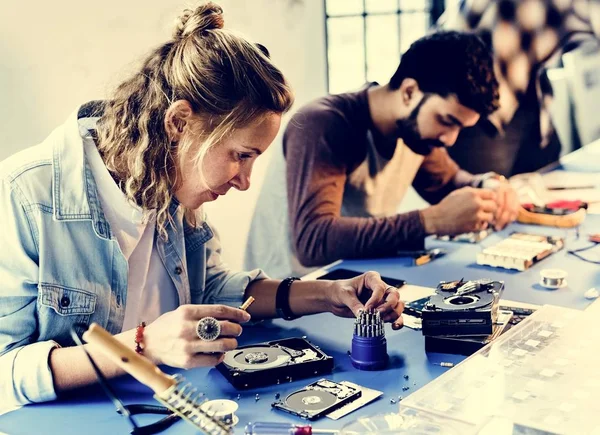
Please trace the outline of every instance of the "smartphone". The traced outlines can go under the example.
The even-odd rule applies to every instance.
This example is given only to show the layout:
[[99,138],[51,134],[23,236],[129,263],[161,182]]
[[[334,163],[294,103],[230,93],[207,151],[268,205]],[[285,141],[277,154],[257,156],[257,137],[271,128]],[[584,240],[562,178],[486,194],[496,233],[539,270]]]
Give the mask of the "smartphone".
[[[360,275],[365,272],[360,272],[348,269],[339,268],[329,272],[326,274],[317,278],[318,279],[330,280],[347,279],[355,277]],[[397,288],[404,286],[407,282],[404,280],[391,278],[382,276],[382,280],[386,283]]]

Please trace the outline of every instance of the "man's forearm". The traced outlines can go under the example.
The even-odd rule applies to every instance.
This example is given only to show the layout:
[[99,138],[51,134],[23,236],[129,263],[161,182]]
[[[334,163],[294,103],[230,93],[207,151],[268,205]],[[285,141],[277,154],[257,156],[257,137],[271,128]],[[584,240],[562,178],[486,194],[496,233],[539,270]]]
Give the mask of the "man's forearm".
[[397,250],[418,249],[423,249],[425,232],[421,218],[418,211],[411,212],[384,218],[352,218],[348,217],[328,218],[316,218],[308,219],[307,223],[296,230],[294,236],[296,253],[301,263],[306,266],[321,266],[341,258],[371,258],[396,255]]

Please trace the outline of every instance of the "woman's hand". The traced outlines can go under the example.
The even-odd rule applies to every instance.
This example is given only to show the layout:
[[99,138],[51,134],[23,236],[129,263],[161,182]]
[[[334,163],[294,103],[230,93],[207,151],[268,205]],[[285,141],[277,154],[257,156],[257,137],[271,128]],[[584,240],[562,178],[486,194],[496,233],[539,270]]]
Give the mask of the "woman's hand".
[[380,312],[382,319],[386,322],[393,322],[392,329],[400,329],[403,324],[401,314],[404,308],[404,303],[400,300],[398,289],[385,283],[381,278],[379,273],[370,271],[351,279],[344,280],[332,281],[332,289],[329,295],[329,311],[338,316],[343,317],[355,317],[361,309],[376,310]]
[[[214,366],[220,363],[224,357],[224,352],[235,349],[237,345],[236,337],[240,336],[243,328],[238,324],[250,321],[250,315],[245,311],[223,305],[182,305],[175,310],[164,314],[145,328],[144,335],[144,355],[157,364],[164,364],[175,367],[190,368],[201,366]],[[213,341],[205,341],[199,338],[196,332],[198,321],[206,317],[213,317],[220,322],[221,330],[219,337]]]

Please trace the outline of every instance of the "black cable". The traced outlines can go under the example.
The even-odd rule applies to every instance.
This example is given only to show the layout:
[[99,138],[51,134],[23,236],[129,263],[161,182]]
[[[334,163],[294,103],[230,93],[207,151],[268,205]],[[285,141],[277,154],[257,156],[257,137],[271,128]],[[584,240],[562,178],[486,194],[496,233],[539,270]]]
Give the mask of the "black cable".
[[[91,355],[87,350],[78,334],[73,326],[70,329],[71,336],[75,343],[82,347],[94,370],[98,380],[105,393],[111,400],[119,414],[128,418],[133,428],[130,433],[133,435],[152,435],[163,431],[181,419],[181,417],[174,413],[166,407],[153,405],[139,404],[124,405],[117,395],[111,387],[108,381],[94,361]],[[144,426],[138,426],[135,422],[133,415],[142,413],[155,414],[166,414],[167,416],[160,420]],[[83,328],[87,325],[81,325]]]
[[98,367],[90,354],[85,347],[84,344],[73,326],[71,326],[70,331],[71,336],[75,343],[83,349],[95,372],[99,382],[106,395],[108,396],[116,408],[118,413],[127,417],[133,427],[134,431],[138,429],[138,426],[135,422],[130,412],[117,396],[110,386],[106,378]]
[[594,243],[591,245],[586,247],[573,250],[567,250],[567,253],[572,255],[581,260],[592,264],[600,264],[600,261],[592,260],[580,255],[580,251],[581,252],[587,251],[593,248],[598,246],[598,243]]

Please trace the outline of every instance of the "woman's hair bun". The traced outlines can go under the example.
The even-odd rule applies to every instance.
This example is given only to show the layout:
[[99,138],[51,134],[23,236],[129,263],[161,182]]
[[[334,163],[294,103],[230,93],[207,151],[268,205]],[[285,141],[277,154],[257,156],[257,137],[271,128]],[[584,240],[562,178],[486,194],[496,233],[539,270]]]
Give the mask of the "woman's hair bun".
[[212,2],[207,2],[193,10],[191,9],[185,9],[182,15],[176,21],[176,26],[173,35],[174,39],[181,39],[187,37],[188,35],[215,29],[220,29],[224,27],[223,11],[220,6]]

